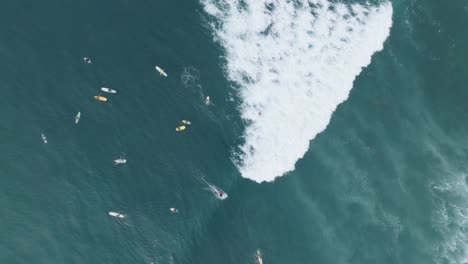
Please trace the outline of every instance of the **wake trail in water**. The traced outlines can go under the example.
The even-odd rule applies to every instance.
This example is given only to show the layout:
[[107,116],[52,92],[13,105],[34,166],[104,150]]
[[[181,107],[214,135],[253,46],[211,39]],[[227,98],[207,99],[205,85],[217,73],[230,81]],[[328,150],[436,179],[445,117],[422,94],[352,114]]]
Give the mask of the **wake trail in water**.
[[240,106],[241,114],[247,125],[243,136],[245,141],[239,148],[236,163],[243,177],[259,182],[270,181],[294,169],[296,163],[308,150],[310,141],[326,128],[336,107],[347,98],[355,78],[371,61],[371,56],[383,48],[383,43],[389,34],[392,23],[392,7],[388,1],[377,6],[369,5],[332,3],[322,0],[299,0],[295,1],[279,0],[201,0],[205,11],[210,17],[215,39],[223,48],[225,53],[226,75],[238,88],[238,94],[242,102]]
[[202,86],[200,82],[200,72],[196,68],[192,66],[189,66],[184,68],[182,73],[181,74],[180,78],[182,83],[185,88],[192,89],[200,100],[204,100],[204,94]]

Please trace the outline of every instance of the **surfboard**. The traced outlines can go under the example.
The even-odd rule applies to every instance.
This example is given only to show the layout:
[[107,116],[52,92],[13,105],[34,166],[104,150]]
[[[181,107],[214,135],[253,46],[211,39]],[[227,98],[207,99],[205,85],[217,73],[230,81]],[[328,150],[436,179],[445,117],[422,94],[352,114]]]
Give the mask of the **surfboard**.
[[119,159],[114,160],[114,164],[116,165],[117,164],[125,164],[126,163],[126,159],[119,158]]
[[114,212],[109,212],[109,215],[115,217],[119,218],[123,218],[126,217],[122,214]]
[[167,77],[168,76],[163,69],[158,66],[155,66],[155,68],[162,76]]
[[106,97],[100,96],[94,96],[94,98],[100,101],[106,102],[108,99]]
[[257,249],[256,255],[258,264],[263,264],[263,258],[261,253],[259,249]]
[[115,94],[116,92],[117,91],[109,88],[103,87],[101,87],[101,90],[108,93],[112,93]]
[[78,112],[78,113],[75,118],[75,123],[76,125],[79,121],[81,116],[81,112]]

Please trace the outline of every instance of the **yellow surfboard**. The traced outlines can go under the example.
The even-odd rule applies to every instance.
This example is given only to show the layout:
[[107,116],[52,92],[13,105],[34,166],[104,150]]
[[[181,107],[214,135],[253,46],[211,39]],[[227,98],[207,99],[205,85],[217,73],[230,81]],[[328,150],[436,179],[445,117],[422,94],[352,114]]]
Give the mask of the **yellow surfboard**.
[[180,126],[176,128],[176,131],[181,131],[186,129],[186,126]]
[[94,98],[100,101],[106,102],[108,99],[106,97],[100,96],[94,96]]

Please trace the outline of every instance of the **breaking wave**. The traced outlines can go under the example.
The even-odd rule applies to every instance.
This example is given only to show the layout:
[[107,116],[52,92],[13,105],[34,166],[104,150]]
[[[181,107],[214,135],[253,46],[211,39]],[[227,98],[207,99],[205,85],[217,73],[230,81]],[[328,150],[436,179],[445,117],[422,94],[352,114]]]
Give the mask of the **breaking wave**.
[[236,84],[242,103],[240,107],[242,117],[247,124],[244,136],[244,142],[240,148],[238,167],[242,176],[258,182],[269,181],[294,169],[296,161],[303,157],[309,146],[309,142],[319,133],[325,129],[336,107],[347,98],[356,76],[370,63],[372,55],[383,48],[383,43],[389,34],[392,23],[392,8],[389,2],[373,5],[331,3],[324,0],[201,0],[205,11],[210,16],[215,38],[221,45],[225,52],[226,73],[229,80]]

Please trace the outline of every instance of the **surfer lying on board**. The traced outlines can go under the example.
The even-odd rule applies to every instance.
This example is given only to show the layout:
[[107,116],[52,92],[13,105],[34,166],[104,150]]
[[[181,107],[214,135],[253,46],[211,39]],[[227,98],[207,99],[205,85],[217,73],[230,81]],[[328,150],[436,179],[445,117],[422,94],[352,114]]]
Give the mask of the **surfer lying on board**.
[[207,181],[202,177],[199,178],[204,182],[204,183],[208,185],[207,191],[208,190],[214,194],[216,198],[221,199],[219,200],[223,200],[227,198],[228,198],[228,194],[226,193],[218,187],[212,184]]
[[109,215],[117,218],[125,218],[125,215],[121,214],[122,213],[113,212],[109,212]]

